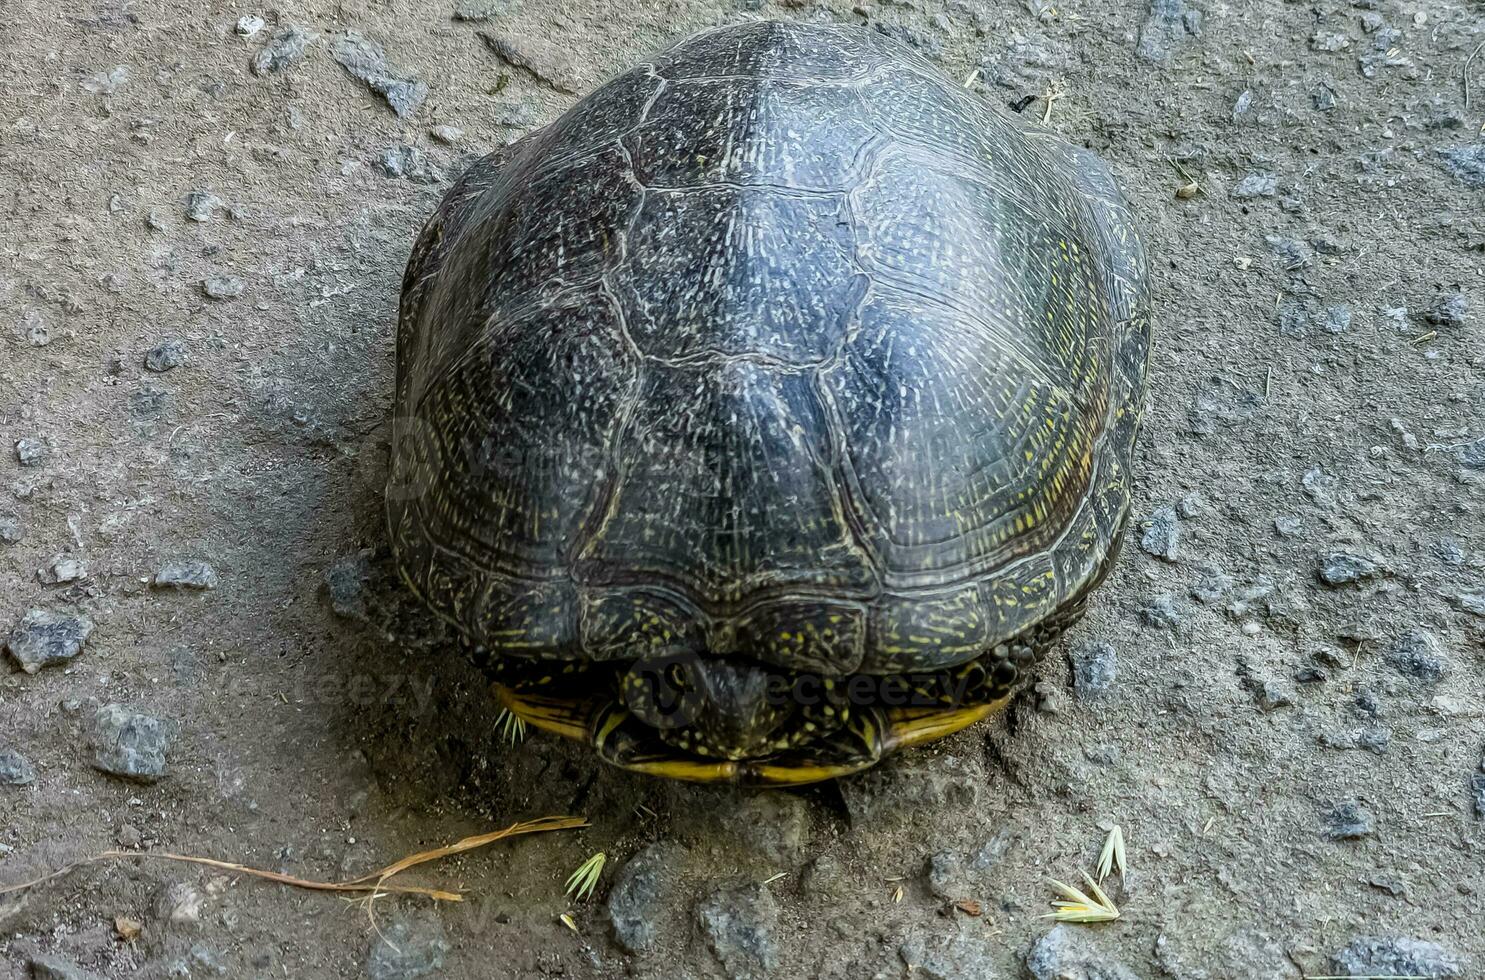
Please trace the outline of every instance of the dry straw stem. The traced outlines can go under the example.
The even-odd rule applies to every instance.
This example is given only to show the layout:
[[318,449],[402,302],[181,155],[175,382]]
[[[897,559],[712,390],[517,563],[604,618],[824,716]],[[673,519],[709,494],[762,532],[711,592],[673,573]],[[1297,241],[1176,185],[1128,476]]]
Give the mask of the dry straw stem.
[[543,817],[514,824],[504,829],[464,838],[450,845],[412,854],[369,874],[342,882],[322,882],[255,868],[233,862],[167,852],[136,852],[109,850],[28,881],[0,888],[0,895],[25,890],[62,876],[79,867],[108,860],[151,858],[199,865],[242,874],[304,889],[342,893],[367,893],[371,899],[386,894],[409,894],[422,895],[438,901],[463,901],[462,893],[424,886],[389,883],[388,879],[414,866],[480,848],[506,838],[527,834],[586,827],[589,823],[581,817]]
[[1064,898],[1051,902],[1056,911],[1043,915],[1063,922],[1084,923],[1094,923],[1112,921],[1120,917],[1120,912],[1095,880],[1085,872],[1081,872],[1094,898],[1076,888],[1054,879],[1049,879],[1049,883]]
[[1112,824],[1098,860],[1097,868],[1098,878],[1100,882],[1109,876],[1112,870],[1116,870],[1122,874],[1126,867],[1125,843],[1122,830],[1118,824]]

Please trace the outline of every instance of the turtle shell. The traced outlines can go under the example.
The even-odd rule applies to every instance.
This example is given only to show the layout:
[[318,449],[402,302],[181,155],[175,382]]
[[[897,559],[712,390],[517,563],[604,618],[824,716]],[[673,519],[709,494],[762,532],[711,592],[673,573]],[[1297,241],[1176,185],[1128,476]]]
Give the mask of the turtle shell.
[[1143,403],[1150,325],[1145,257],[1123,199],[1098,159],[985,104],[905,46],[867,29],[759,22],[699,34],[608,82],[547,127],[481,160],[459,179],[423,230],[407,268],[397,343],[397,407],[388,509],[398,564],[409,585],[475,643],[498,657],[627,662],[672,650],[830,676],[946,669],[1034,631],[1081,601],[1111,560],[1130,501],[1130,459]]

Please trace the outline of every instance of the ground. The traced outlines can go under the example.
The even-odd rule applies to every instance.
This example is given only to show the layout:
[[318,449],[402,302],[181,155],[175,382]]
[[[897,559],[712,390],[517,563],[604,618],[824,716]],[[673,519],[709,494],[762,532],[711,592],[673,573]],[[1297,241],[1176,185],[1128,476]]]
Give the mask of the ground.
[[[210,868],[137,857],[104,860],[0,899],[0,977],[823,976],[1296,978],[1306,974],[1482,976],[1485,954],[1478,915],[1485,884],[1485,320],[1485,54],[1485,11],[1476,3],[1211,0],[1003,5],[931,0],[631,4],[605,0],[355,0],[240,8],[211,4],[17,0],[0,11],[0,172],[6,228],[0,243],[0,633],[14,630],[0,685],[0,887],[107,850],[198,854],[315,879],[351,878],[410,853],[544,814],[581,814],[592,826],[509,841],[407,873],[407,880],[466,890],[461,905],[405,898],[364,905]],[[539,735],[508,745],[480,677],[392,582],[382,515],[396,301],[413,235],[466,162],[545,122],[642,54],[708,25],[762,17],[867,23],[905,40],[995,104],[1011,104],[1106,158],[1131,200],[1152,259],[1158,323],[1133,531],[1115,572],[1027,692],[1002,716],[842,784],[764,795],[654,782],[603,767],[579,747]],[[1050,929],[1048,877],[1078,882],[1116,822],[1128,843],[1127,870],[1105,881],[1120,920]],[[566,875],[598,850],[609,857],[592,899],[564,896]]]

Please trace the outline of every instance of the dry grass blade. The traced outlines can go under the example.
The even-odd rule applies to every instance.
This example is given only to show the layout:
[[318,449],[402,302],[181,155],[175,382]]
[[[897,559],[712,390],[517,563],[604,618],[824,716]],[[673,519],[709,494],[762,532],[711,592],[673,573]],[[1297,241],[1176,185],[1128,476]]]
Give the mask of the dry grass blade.
[[527,732],[527,724],[524,718],[510,711],[503,708],[495,721],[500,728],[502,735],[509,744],[518,745],[525,739]]
[[1085,882],[1093,893],[1093,897],[1074,887],[1053,879],[1049,879],[1050,884],[1063,898],[1052,902],[1055,911],[1044,915],[1062,922],[1085,923],[1109,922],[1119,918],[1120,912],[1092,877],[1083,871]]
[[1122,874],[1126,867],[1125,843],[1121,827],[1114,823],[1110,828],[1098,860],[1097,869],[1099,882],[1106,878],[1115,870]]
[[589,858],[572,873],[567,880],[565,888],[566,893],[573,896],[578,900],[582,900],[591,895],[597,884],[606,863],[606,853],[598,852]]
[[342,882],[323,882],[256,868],[234,862],[168,852],[138,852],[109,850],[26,882],[0,888],[0,895],[25,890],[59,877],[77,868],[106,860],[155,859],[205,866],[309,890],[348,893],[367,893],[369,898],[391,893],[421,895],[440,901],[462,902],[463,896],[456,892],[424,886],[390,883],[386,880],[410,867],[484,846],[506,838],[525,834],[588,827],[587,821],[578,817],[548,817],[515,824],[502,830],[465,838],[451,845],[411,855],[368,875]]

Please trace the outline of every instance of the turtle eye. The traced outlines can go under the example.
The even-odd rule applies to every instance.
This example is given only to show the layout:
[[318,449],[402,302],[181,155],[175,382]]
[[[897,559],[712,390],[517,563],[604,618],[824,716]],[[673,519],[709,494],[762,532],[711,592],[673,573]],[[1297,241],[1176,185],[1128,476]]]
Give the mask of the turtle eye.
[[674,688],[679,690],[683,690],[687,688],[687,674],[679,662],[674,662],[666,666],[664,676],[669,684]]

